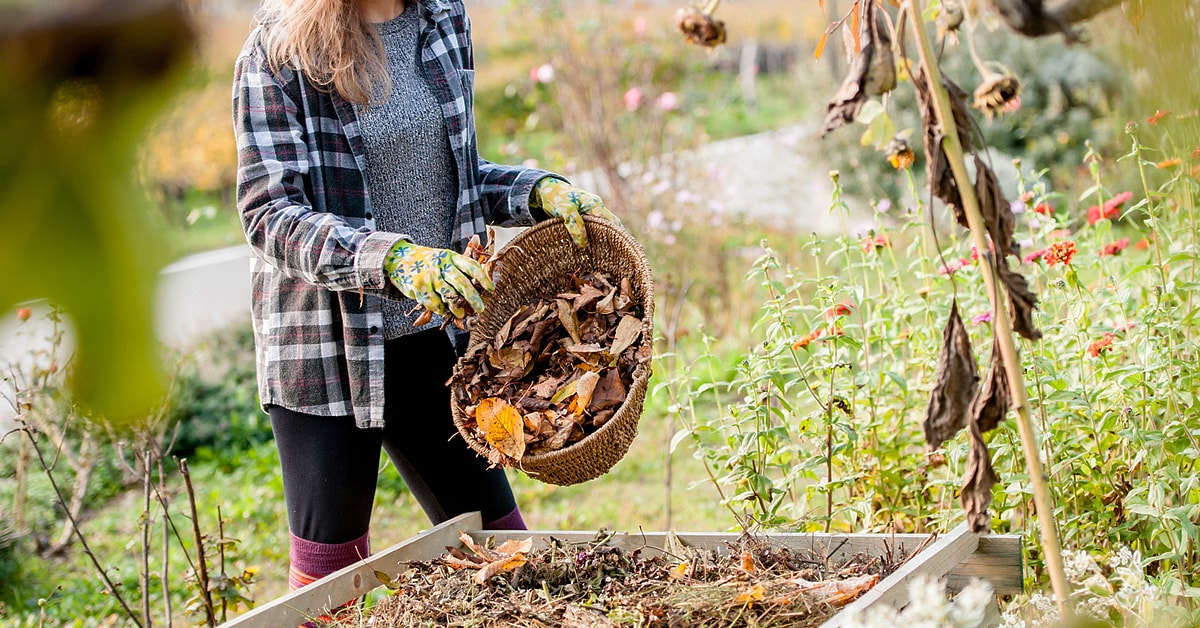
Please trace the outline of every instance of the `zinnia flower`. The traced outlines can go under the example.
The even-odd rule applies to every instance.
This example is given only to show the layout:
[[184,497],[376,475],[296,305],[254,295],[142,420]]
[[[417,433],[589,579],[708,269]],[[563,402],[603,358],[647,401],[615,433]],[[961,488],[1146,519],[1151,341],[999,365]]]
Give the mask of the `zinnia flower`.
[[1074,255],[1077,251],[1075,243],[1069,240],[1054,242],[1045,251],[1043,257],[1048,266],[1053,266],[1060,263],[1064,265],[1070,265]]
[[992,313],[989,311],[977,315],[972,318],[971,321],[974,324],[978,324],[982,323],[991,322],[993,318]]
[[19,308],[17,311],[17,316],[18,320],[23,322],[29,320],[32,315],[32,308]]
[[1059,230],[1054,230],[1047,234],[1047,238],[1052,241],[1063,240],[1071,236],[1071,231],[1068,229],[1057,229]]
[[1167,117],[1170,116],[1171,112],[1166,110],[1159,109],[1147,119],[1148,123],[1155,126],[1158,122]]
[[1134,248],[1137,250],[1148,250],[1150,246],[1150,241],[1148,238],[1144,238],[1135,243]]
[[1092,206],[1088,209],[1087,216],[1089,224],[1094,225],[1103,219],[1111,219],[1118,216],[1122,207],[1132,196],[1131,192],[1126,191],[1115,196],[1107,201],[1101,206]]
[[1106,256],[1117,255],[1126,248],[1127,248],[1131,240],[1127,237],[1125,237],[1104,246],[1100,252],[1100,256]]
[[1050,204],[1042,202],[1036,205],[1033,209],[1034,212],[1039,214],[1046,215],[1052,215],[1054,210]]
[[813,332],[802,337],[792,345],[792,350],[798,350],[802,348],[807,348],[811,343],[819,338],[823,333],[823,329],[818,328]]
[[849,315],[852,313],[854,306],[848,303],[840,303],[835,305],[825,312],[825,318],[833,318],[839,316],[844,316]]
[[1177,167],[1182,164],[1182,160],[1179,158],[1170,158],[1156,163],[1156,169],[1168,169],[1172,168]]
[[640,108],[644,97],[643,92],[638,88],[634,87],[626,91],[623,98],[626,109],[631,112],[635,111]]
[[866,238],[863,242],[862,247],[865,252],[869,252],[873,250],[877,250],[891,247],[890,238],[885,234],[880,234]]
[[1101,353],[1110,352],[1116,336],[1110,332],[1106,332],[1101,337],[1090,344],[1087,351],[1089,355],[1094,358],[1099,357]]
[[1026,263],[1032,263],[1041,260],[1045,254],[1046,250],[1045,249],[1041,249],[1033,252],[1025,256],[1022,260]]
[[952,260],[939,268],[939,274],[947,276],[950,276],[970,263],[969,260],[958,259],[960,260]]

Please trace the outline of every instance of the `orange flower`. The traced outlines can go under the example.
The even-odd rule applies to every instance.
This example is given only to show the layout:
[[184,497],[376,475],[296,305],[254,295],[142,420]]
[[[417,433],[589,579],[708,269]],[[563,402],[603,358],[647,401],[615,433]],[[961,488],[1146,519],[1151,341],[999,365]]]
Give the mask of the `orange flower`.
[[1161,169],[1168,169],[1176,167],[1182,164],[1182,160],[1179,158],[1170,158],[1156,163],[1156,168]]
[[792,350],[797,350],[808,347],[811,343],[819,338],[823,333],[823,329],[819,328],[813,332],[802,337],[792,345]]
[[1118,255],[1122,251],[1129,246],[1130,240],[1127,236],[1116,241],[1104,246],[1100,252],[1100,256],[1105,256]]
[[1167,117],[1170,116],[1171,112],[1166,110],[1159,109],[1147,119],[1148,123],[1155,126],[1158,122]]
[[1070,265],[1074,255],[1077,251],[1075,243],[1069,240],[1052,243],[1045,251],[1043,258],[1048,266],[1053,266],[1059,263],[1066,265]]
[[1148,238],[1143,238],[1133,245],[1136,250],[1148,250],[1150,246],[1151,242]]
[[29,320],[32,315],[32,308],[19,308],[17,311],[18,320],[23,322]]
[[1113,343],[1116,337],[1114,333],[1106,332],[1101,337],[1090,344],[1087,351],[1089,355],[1094,358],[1099,357],[1102,353],[1111,352]]
[[834,317],[850,315],[855,307],[849,303],[838,303],[825,312],[825,318],[834,318]]

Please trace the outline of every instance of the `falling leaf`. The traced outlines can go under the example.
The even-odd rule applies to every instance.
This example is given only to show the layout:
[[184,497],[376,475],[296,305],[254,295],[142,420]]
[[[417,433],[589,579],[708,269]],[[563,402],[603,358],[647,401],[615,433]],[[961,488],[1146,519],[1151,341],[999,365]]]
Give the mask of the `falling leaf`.
[[495,397],[482,400],[476,410],[476,420],[485,440],[497,450],[514,460],[519,461],[524,456],[525,450],[523,427],[524,421],[522,415],[506,401]]
[[764,587],[760,584],[756,583],[749,589],[740,593],[735,597],[734,602],[738,604],[750,604],[756,602],[762,601],[764,597],[765,591]]
[[614,355],[618,355],[635,342],[641,336],[642,330],[642,321],[632,316],[627,315],[621,318],[620,322],[618,323],[610,353]]
[[943,345],[936,366],[936,381],[930,396],[923,428],[930,451],[938,449],[943,442],[951,438],[967,424],[978,380],[978,371],[972,352],[969,337],[958,311],[957,301],[954,301],[943,335]]

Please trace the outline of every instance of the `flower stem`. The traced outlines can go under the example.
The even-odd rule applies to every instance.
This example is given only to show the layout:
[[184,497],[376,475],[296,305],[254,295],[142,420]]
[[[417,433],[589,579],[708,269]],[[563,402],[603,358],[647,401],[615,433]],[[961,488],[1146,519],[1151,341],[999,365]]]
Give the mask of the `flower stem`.
[[[1043,552],[1061,618],[1068,621],[1072,613],[1068,605],[1071,588],[1066,578],[1055,519],[1053,499],[1039,453],[1036,436],[1032,422],[1023,371],[1017,351],[1007,308],[995,272],[983,272],[994,315],[994,332],[1000,345],[1002,358],[1009,379],[1013,403],[1017,411],[1018,426],[1028,474],[1033,488]],[[985,236],[986,227],[966,165],[948,94],[942,84],[941,74],[922,17],[921,0],[909,0],[905,4],[919,49],[921,63],[933,96],[934,108],[942,133],[942,143],[961,196],[974,244],[981,254],[989,250]],[[989,256],[981,255],[986,261]]]

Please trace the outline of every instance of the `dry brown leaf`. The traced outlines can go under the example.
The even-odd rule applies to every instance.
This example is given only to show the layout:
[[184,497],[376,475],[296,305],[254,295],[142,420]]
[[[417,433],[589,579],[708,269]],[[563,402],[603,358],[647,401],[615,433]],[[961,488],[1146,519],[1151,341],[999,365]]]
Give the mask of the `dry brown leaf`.
[[505,571],[512,571],[528,562],[524,554],[516,554],[516,555],[505,557],[488,564],[481,568],[472,578],[475,583],[480,585],[484,585],[495,575]]
[[1004,198],[1003,192],[994,172],[982,158],[975,154],[974,160],[976,172],[975,188],[980,210],[985,222],[986,229],[999,256],[1019,255],[1019,247],[1013,238],[1015,223],[1015,217],[1012,212],[1010,203]]
[[752,587],[740,593],[735,597],[734,602],[738,604],[751,604],[755,602],[760,602],[764,599],[765,589],[760,583],[755,583]]
[[990,453],[978,425],[972,421],[970,425],[970,434],[967,467],[964,473],[965,480],[961,492],[962,503],[967,515],[967,521],[972,531],[978,533],[990,530],[991,519],[988,509],[992,500],[992,489],[998,479],[990,458]]
[[617,295],[617,288],[611,288],[606,296],[597,302],[596,307],[596,312],[603,315],[612,314],[616,311],[614,300]]
[[972,403],[971,412],[973,422],[977,424],[982,434],[990,431],[999,425],[1004,419],[1012,403],[1009,381],[998,342],[994,340],[993,344],[989,376],[984,381]]
[[615,356],[619,355],[628,347],[633,345],[641,335],[642,331],[642,321],[632,316],[627,315],[622,317],[616,329],[610,353]]
[[579,323],[575,312],[571,306],[571,302],[565,299],[556,299],[557,314],[561,323],[575,344],[582,344],[582,340],[580,334]]
[[531,387],[530,392],[537,397],[544,399],[551,399],[559,390],[562,386],[563,379],[549,376],[545,376]]
[[521,414],[506,401],[498,398],[489,398],[481,401],[476,411],[475,417],[484,439],[498,451],[514,461],[520,461],[525,452],[525,445],[523,428],[524,420]]
[[753,573],[757,571],[754,561],[752,553],[744,550],[740,555],[742,569],[748,573]]
[[827,107],[827,114],[822,131],[824,135],[854,120],[862,106],[870,96],[881,95],[893,89],[896,83],[895,65],[892,55],[890,37],[885,28],[880,28],[876,2],[863,2],[852,16],[857,23],[852,32],[856,41],[854,57],[847,76]]
[[599,373],[589,371],[581,376],[577,381],[575,390],[576,398],[572,405],[574,414],[579,415],[583,414],[591,403],[593,395],[600,380]]
[[[961,197],[942,143],[945,133],[936,110],[928,79],[923,70],[913,74],[912,79],[922,116],[924,146],[926,157],[928,181],[932,194],[952,207],[956,220],[962,227],[969,227],[962,205]],[[974,146],[970,134],[973,124],[965,90],[943,75],[942,81],[951,102],[952,115],[963,151],[974,154]]]
[[623,404],[627,396],[626,388],[622,382],[617,368],[611,368],[605,370],[593,394],[591,406],[595,411],[601,411],[612,408],[616,408]]
[[591,304],[604,297],[605,293],[598,288],[590,284],[584,284],[580,286],[580,294],[573,300],[573,308],[577,311],[581,310]]
[[[523,415],[524,428],[527,436],[534,436],[541,430],[542,416],[541,412],[530,412]],[[526,437],[526,442],[528,443],[530,439]]]
[[972,352],[969,337],[958,311],[957,301],[954,301],[943,335],[943,345],[937,362],[935,374],[936,380],[927,409],[923,428],[930,450],[937,450],[943,442],[951,438],[967,424],[978,380],[978,371]]
[[518,553],[527,553],[531,551],[533,547],[533,540],[531,536],[524,539],[510,539],[493,549],[494,551],[501,554],[512,555]]
[[996,267],[1001,282],[1004,286],[1008,295],[1013,327],[1015,331],[1023,337],[1030,340],[1036,340],[1042,338],[1042,332],[1035,327],[1033,320],[1033,312],[1037,307],[1038,298],[1031,290],[1025,277],[1017,271],[1011,269],[1005,259],[1002,263],[998,263]]

